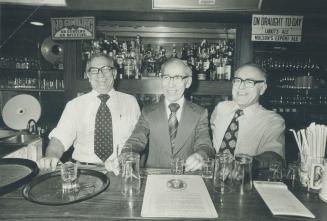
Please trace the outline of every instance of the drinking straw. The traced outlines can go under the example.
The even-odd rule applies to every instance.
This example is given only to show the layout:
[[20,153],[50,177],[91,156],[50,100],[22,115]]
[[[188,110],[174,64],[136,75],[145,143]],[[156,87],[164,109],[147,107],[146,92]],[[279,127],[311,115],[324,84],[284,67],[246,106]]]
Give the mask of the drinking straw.
[[290,130],[293,134],[296,142],[299,150],[301,154],[303,152],[299,139],[297,136],[297,135],[294,129],[290,129],[289,132]]
[[308,155],[312,156],[312,153],[310,153],[311,148],[310,150],[309,148],[308,141],[306,136],[305,131],[304,129],[301,129],[300,132],[301,133],[303,142],[302,143],[303,149],[307,150],[305,151]]

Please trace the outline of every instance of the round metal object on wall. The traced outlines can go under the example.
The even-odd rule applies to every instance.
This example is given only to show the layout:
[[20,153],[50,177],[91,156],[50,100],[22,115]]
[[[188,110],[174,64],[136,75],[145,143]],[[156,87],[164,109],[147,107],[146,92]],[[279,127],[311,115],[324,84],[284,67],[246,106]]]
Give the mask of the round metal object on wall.
[[63,61],[63,48],[62,44],[59,43],[52,40],[51,37],[52,36],[48,36],[42,43],[41,48],[41,53],[45,59],[46,60],[52,64],[56,64],[64,62]]
[[5,105],[2,112],[2,116],[5,124],[10,128],[15,130],[19,130],[26,129],[27,127],[28,121],[32,119],[36,122],[38,121],[41,115],[41,106],[38,100],[34,97],[30,95],[25,94],[21,94],[14,97],[9,100]]

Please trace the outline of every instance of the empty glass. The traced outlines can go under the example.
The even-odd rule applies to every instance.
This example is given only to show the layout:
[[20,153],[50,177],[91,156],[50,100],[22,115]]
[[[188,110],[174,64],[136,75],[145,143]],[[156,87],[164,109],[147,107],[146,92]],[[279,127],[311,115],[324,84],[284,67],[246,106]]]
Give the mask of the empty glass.
[[131,197],[140,193],[141,179],[140,180],[139,165],[140,155],[137,153],[130,152],[124,154],[124,158],[122,160],[122,164],[121,185],[121,191],[123,195],[127,197]]
[[240,154],[235,156],[234,165],[231,175],[232,181],[233,186],[236,192],[238,192],[242,195],[252,190],[252,157],[248,155],[244,154]]
[[184,159],[180,158],[174,158],[171,163],[171,173],[174,174],[180,175],[184,173],[185,161]]
[[230,183],[231,174],[233,166],[233,159],[231,155],[227,153],[217,153],[215,157],[215,161],[214,178],[213,182],[214,184],[214,189],[216,192],[223,193],[227,192],[230,188],[228,186]]
[[78,167],[76,163],[68,162],[65,163],[61,165],[61,169],[62,187],[64,192],[72,189],[76,189],[78,187],[77,180],[77,169]]
[[213,177],[214,165],[214,160],[209,158],[206,161],[205,159],[202,167],[201,174],[204,179],[211,179]]
[[268,178],[267,176],[268,181],[282,181],[283,179],[283,165],[280,163],[272,163],[269,165]]

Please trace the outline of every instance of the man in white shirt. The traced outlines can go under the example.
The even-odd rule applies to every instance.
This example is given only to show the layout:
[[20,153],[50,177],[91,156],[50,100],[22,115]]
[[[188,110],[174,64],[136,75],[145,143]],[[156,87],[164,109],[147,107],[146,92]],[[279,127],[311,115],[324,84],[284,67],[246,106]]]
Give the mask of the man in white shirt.
[[[285,157],[285,134],[284,136],[285,124],[283,118],[275,112],[267,110],[259,104],[259,99],[264,93],[267,88],[265,71],[260,67],[255,64],[245,64],[236,70],[232,89],[233,101],[220,102],[215,108],[212,114],[210,122],[213,134],[213,143],[217,152],[229,153],[232,157],[238,154],[246,154],[253,156],[258,163],[259,168],[268,167],[270,163],[278,162],[282,162]],[[233,126],[238,129],[235,134],[235,132]]]
[[[46,151],[46,156],[39,160],[38,164],[41,169],[50,169],[54,170],[59,160],[65,151],[73,144],[74,150],[72,157],[76,161],[88,163],[100,164],[118,157],[117,145],[125,143],[132,132],[137,121],[140,115],[139,105],[134,97],[130,95],[116,91],[113,87],[114,81],[117,72],[114,66],[113,60],[103,55],[98,55],[91,58],[86,65],[86,72],[90,83],[92,87],[92,91],[76,98],[68,102],[58,123],[56,128],[53,129],[49,135],[50,141]],[[101,104],[100,96],[107,96],[108,100],[103,102],[106,109],[108,107],[111,114],[111,119],[112,125],[111,130],[112,135],[110,139],[111,145],[110,156],[103,159],[95,153],[95,124],[97,112]]]
[[189,88],[192,82],[192,70],[180,60],[175,58],[169,60],[162,65],[161,72],[161,84],[163,91],[163,95],[159,102],[144,107],[140,118],[131,136],[127,142],[132,145],[133,151],[138,152],[143,152],[148,144],[149,146],[147,159],[145,163],[145,167],[169,168],[174,158],[180,158],[185,160],[185,171],[193,171],[201,168],[205,159],[214,156],[214,150],[209,136],[208,117],[207,110],[199,106],[188,101],[184,97],[184,93],[185,89]]

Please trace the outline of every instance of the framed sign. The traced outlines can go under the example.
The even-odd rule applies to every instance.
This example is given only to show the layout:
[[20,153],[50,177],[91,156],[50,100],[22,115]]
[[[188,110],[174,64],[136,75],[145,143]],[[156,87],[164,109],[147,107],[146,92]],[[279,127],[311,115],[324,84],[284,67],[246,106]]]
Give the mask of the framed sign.
[[75,40],[90,39],[94,39],[95,37],[95,17],[66,17],[62,18],[51,18],[51,22],[52,38],[54,40]]
[[262,41],[283,42],[301,42],[302,32],[303,16],[298,16],[276,15],[258,15],[254,14],[252,17],[252,34],[251,41]]

